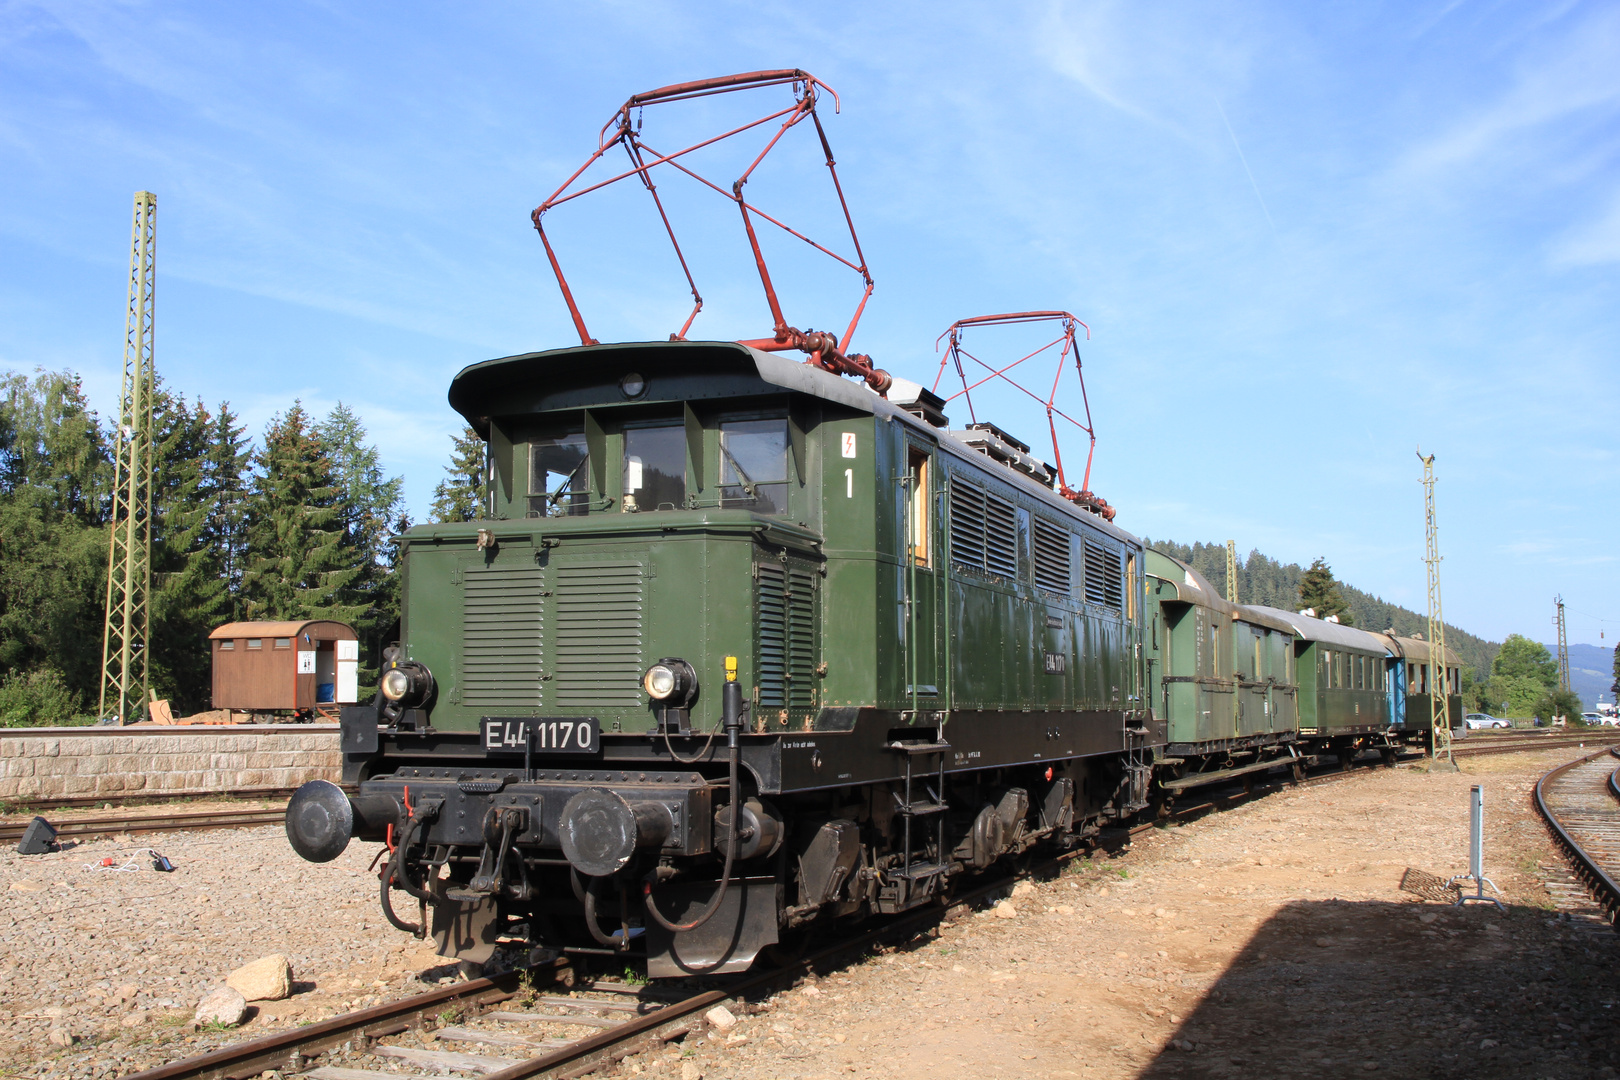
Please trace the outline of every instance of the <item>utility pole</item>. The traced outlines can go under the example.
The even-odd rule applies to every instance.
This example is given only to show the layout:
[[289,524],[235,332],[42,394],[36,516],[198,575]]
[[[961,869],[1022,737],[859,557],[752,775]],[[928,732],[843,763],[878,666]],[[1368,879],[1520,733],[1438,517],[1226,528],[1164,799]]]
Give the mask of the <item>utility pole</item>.
[[1424,466],[1423,486],[1425,493],[1427,589],[1428,599],[1428,639],[1430,651],[1429,678],[1432,747],[1431,768],[1438,766],[1445,771],[1456,771],[1456,765],[1452,753],[1442,604],[1437,521],[1434,494],[1434,455],[1423,456],[1420,449],[1417,453]]
[[141,190],[134,197],[123,372],[114,450],[115,470],[107,581],[101,690],[99,716],[115,716],[118,724],[136,723],[146,715],[148,680],[152,451],[152,399],[154,380],[155,194]]
[[1226,543],[1226,599],[1234,605],[1238,605],[1237,564],[1235,550],[1235,541],[1229,539]]
[[1565,607],[1561,595],[1555,595],[1557,639],[1557,655],[1559,671],[1559,689],[1564,692],[1570,692],[1569,662],[1566,631]]

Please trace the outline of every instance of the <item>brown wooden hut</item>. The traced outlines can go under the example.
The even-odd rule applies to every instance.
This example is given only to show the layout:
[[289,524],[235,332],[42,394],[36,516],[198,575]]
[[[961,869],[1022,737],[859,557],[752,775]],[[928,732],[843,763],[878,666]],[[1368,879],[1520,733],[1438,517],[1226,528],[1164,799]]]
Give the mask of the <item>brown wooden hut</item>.
[[223,625],[210,633],[213,708],[262,712],[275,710],[312,711],[323,705],[353,704],[357,701],[359,645],[354,628],[332,620],[236,622]]

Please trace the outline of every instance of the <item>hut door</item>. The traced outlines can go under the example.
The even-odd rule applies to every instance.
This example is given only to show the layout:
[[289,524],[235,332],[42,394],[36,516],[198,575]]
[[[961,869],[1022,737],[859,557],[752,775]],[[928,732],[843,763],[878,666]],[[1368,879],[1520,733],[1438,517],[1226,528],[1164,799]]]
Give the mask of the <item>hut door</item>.
[[355,640],[339,640],[335,642],[336,656],[336,688],[335,699],[337,704],[355,704],[358,699],[358,672],[359,642]]
[[905,708],[923,713],[943,709],[937,654],[939,640],[938,623],[941,605],[937,594],[933,457],[925,447],[906,443],[906,472],[901,487],[904,529],[901,548],[901,570],[905,645],[903,652],[905,666],[903,675]]

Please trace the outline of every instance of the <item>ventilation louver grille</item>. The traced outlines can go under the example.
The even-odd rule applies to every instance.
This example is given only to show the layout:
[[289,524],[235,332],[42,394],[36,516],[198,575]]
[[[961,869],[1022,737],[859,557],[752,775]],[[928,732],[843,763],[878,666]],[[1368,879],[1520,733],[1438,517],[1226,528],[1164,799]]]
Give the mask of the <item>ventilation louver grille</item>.
[[1070,592],[1070,553],[1068,532],[1036,517],[1034,524],[1034,574],[1036,585],[1040,588],[1065,595]]
[[953,477],[950,483],[951,543],[951,556],[953,561],[964,566],[984,569],[984,495],[978,488]]
[[1008,578],[1016,578],[1018,567],[1016,534],[1018,514],[1012,503],[953,477],[951,481],[951,536],[952,558],[956,563]]
[[1119,609],[1123,606],[1123,586],[1119,555],[1104,545],[1088,538],[1084,542],[1085,574],[1085,592],[1087,601]]
[[461,701],[468,706],[535,707],[541,706],[542,644],[542,570],[538,567],[468,569],[464,574],[463,605],[463,647]]
[[639,563],[603,563],[563,567],[557,571],[556,621],[556,707],[563,709],[637,706],[641,701],[640,678],[643,668],[643,570]]
[[815,592],[817,580],[815,572],[797,567],[763,562],[757,565],[756,604],[759,705],[763,708],[807,710],[815,707],[815,669],[817,664]]

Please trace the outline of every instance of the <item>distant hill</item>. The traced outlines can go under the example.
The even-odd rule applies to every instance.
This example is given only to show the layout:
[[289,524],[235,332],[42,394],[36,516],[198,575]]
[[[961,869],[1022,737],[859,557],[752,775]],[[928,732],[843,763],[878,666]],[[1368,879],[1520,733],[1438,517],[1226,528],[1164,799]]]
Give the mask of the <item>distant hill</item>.
[[[1610,689],[1614,681],[1613,663],[1614,655],[1612,650],[1585,644],[1574,644],[1569,646],[1571,688],[1581,698],[1584,710],[1594,709],[1600,693],[1605,701],[1613,702],[1615,698]],[[1556,643],[1547,646],[1556,658]]]
[[[1269,606],[1291,611],[1298,610],[1299,584],[1305,570],[1297,564],[1283,565],[1253,549],[1238,565],[1238,593],[1241,603]],[[1340,582],[1341,591],[1349,605],[1356,627],[1380,633],[1393,627],[1397,635],[1407,637],[1426,632],[1427,617]],[[1209,580],[1219,594],[1225,595],[1225,544],[1180,544],[1172,541],[1149,541],[1144,542],[1187,563]],[[1464,666],[1474,669],[1476,681],[1487,679],[1501,643],[1488,641],[1447,623],[1445,644],[1459,655]],[[1601,666],[1606,673],[1612,661],[1606,659]],[[1605,676],[1603,686],[1606,691],[1612,676]],[[1595,663],[1583,662],[1582,667],[1596,667]],[[1575,666],[1574,651],[1571,647],[1571,664]]]

